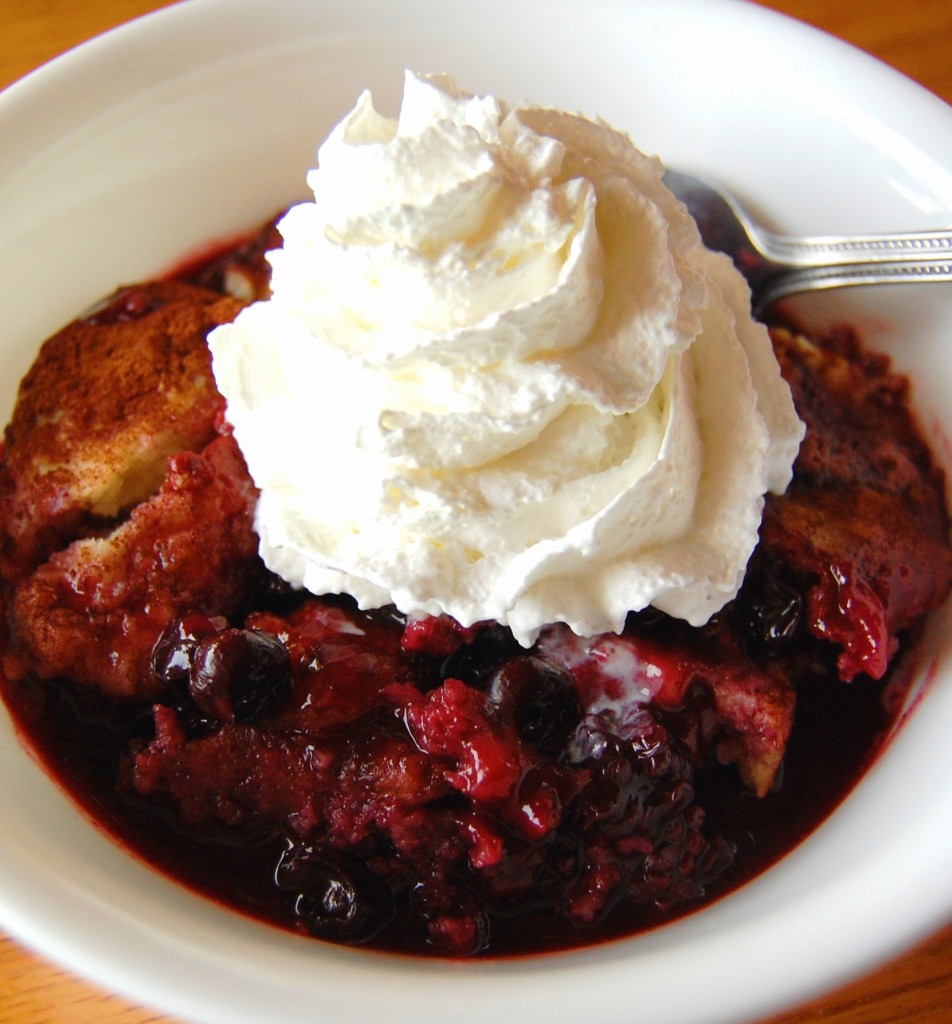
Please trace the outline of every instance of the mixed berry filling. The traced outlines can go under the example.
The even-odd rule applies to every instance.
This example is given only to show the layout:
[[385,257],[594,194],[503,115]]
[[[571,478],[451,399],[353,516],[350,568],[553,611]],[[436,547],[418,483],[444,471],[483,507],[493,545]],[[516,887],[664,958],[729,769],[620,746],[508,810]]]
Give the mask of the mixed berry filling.
[[[0,467],[0,573],[5,614],[5,697],[19,725],[64,785],[131,849],[184,882],[250,914],[323,940],[453,956],[567,948],[651,927],[727,892],[780,857],[833,809],[873,756],[889,729],[901,677],[892,666],[925,615],[947,597],[952,580],[943,480],[909,410],[906,382],[846,330],[818,340],[777,324],[771,337],[808,432],[789,491],[767,501],[759,545],[739,597],[701,629],[652,611],[630,615],[623,633],[583,638],[554,623],[527,650],[491,621],[466,628],[446,617],[408,618],[391,609],[360,612],[349,599],[293,592],[259,563],[253,525],[255,494],[211,376],[205,335],[268,286],[261,251],[275,243],[272,224],[258,238],[183,270],[179,278],[121,290],[48,341],[22,387]],[[88,396],[105,381],[112,390],[90,421]]]
[[425,925],[419,937],[432,947],[455,953],[477,953],[491,942],[493,918],[542,909],[585,928],[595,925],[619,902],[669,907],[697,900],[731,862],[734,851],[724,837],[707,837],[691,781],[703,747],[702,698],[696,711],[682,698],[669,715],[658,703],[607,700],[597,681],[584,700],[571,670],[552,657],[517,652],[495,626],[459,633],[451,650],[444,621],[406,624],[394,616],[361,613],[345,604],[309,599],[289,614],[255,613],[243,629],[187,621],[174,623],[157,647],[164,674],[179,677],[177,699],[155,707],[155,737],[133,745],[125,765],[124,785],[137,796],[169,802],[185,825],[273,830],[287,838],[275,876],[297,926],[322,938],[367,941],[393,921],[399,902]]

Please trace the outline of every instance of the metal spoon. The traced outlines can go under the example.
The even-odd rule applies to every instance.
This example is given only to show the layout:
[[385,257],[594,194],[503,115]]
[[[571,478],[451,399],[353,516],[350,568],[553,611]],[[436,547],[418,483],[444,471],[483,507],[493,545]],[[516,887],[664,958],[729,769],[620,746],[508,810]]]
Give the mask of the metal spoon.
[[856,285],[917,282],[952,281],[952,230],[923,231],[894,234],[798,237],[775,234],[755,222],[734,196],[710,183],[671,168],[664,173],[664,184],[681,200],[696,219],[705,245],[730,256],[752,289],[752,311],[756,317],[777,299],[806,291]]

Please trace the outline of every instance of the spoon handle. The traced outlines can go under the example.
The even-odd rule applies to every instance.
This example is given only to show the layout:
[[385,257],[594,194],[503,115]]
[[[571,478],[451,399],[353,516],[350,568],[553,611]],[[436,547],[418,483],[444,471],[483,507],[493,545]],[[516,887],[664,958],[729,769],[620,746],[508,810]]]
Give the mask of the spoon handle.
[[825,266],[808,267],[781,272],[764,280],[754,287],[752,299],[753,312],[756,316],[774,302],[784,297],[809,291],[860,285],[874,285],[892,283],[907,283],[952,282],[952,259],[922,259],[884,261],[880,260]]
[[844,264],[852,265],[909,262],[935,263],[952,257],[952,230],[939,229],[898,234],[879,234],[848,237],[841,236],[792,237],[779,235],[747,224],[752,240],[769,260],[792,267],[823,267]]

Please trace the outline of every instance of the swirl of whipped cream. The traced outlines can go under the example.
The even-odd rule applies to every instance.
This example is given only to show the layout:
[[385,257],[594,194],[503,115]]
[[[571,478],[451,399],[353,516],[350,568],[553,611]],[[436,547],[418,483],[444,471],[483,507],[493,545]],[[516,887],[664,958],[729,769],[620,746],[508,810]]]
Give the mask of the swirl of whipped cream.
[[284,245],[270,255],[273,297],[251,305],[210,337],[215,376],[260,497],[256,519],[264,562],[288,581],[318,594],[349,593],[365,608],[393,604],[410,615],[447,613],[465,625],[488,618],[506,624],[527,645],[545,624],[562,621],[583,636],[622,628],[627,613],[650,604],[698,626],[736,594],[757,538],[765,491],[785,489],[803,432],[764,328],[750,318],[748,288],[727,259],[703,248],[694,221],[661,184],[662,167],[607,125],[563,112],[461,94],[449,78],[408,75],[398,121],[379,115],[367,92],[323,144],[308,179],[315,201],[293,207],[279,223]]

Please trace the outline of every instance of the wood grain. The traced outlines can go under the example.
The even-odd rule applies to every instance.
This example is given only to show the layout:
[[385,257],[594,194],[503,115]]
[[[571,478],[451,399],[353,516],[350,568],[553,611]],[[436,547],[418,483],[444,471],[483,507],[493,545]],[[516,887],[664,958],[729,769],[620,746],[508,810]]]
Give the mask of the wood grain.
[[[952,102],[952,2],[945,0],[766,0],[762,5],[817,26],[864,49],[926,86],[947,102]],[[927,942],[862,979],[794,1011],[771,1018],[768,1024],[948,1024],[952,1021],[952,930],[951,926]],[[101,990],[52,965],[11,940],[0,936],[0,1024],[175,1024],[168,1019]],[[9,84],[52,57],[94,35],[168,3],[161,0],[0,0],[0,87]]]

